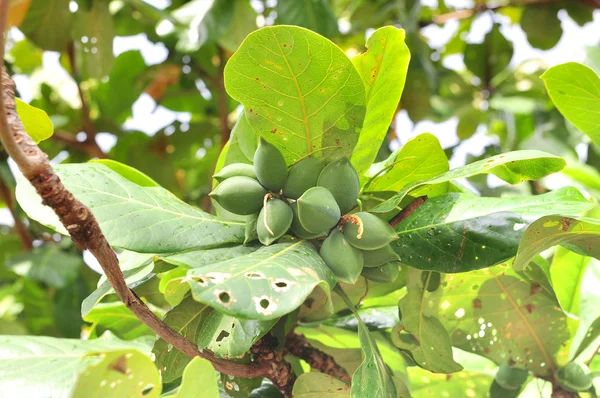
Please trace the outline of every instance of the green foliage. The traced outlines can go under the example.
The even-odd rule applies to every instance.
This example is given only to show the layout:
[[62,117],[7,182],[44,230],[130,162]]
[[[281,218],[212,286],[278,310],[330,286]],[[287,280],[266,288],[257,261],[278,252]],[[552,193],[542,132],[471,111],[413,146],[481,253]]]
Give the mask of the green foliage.
[[52,122],[44,111],[29,105],[18,99],[16,99],[17,112],[23,123],[25,130],[32,139],[37,143],[38,143],[51,137],[53,133],[54,129]]
[[321,397],[328,398],[342,396],[350,397],[350,386],[328,375],[316,372],[302,374],[294,384],[293,395],[295,397],[311,397],[316,394]]

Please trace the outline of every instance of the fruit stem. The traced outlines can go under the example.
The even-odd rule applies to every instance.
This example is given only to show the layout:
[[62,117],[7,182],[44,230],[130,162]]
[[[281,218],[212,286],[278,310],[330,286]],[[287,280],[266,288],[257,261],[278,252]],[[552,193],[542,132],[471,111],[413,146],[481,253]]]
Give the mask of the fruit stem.
[[303,160],[308,157],[309,157],[318,152],[323,151],[329,149],[336,148],[340,148],[343,146],[339,145],[334,145],[336,146],[328,146],[320,148],[310,152],[291,163],[288,167],[288,169],[295,164]]
[[268,225],[267,220],[267,210],[268,212],[267,204],[268,200],[272,198],[273,194],[269,192],[264,197],[263,204],[264,214],[264,218],[263,222],[268,232],[273,236],[275,236],[275,235]]

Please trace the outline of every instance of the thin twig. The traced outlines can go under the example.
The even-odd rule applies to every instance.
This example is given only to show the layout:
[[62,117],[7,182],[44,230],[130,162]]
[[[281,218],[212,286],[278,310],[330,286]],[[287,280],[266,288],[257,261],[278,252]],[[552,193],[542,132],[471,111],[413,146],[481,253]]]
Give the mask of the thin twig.
[[[31,183],[42,198],[43,204],[52,208],[70,234],[73,241],[81,249],[88,249],[99,262],[109,282],[121,300],[142,322],[148,326],[160,337],[180,351],[190,357],[200,356],[210,361],[217,371],[239,377],[252,378],[268,377],[283,393],[291,387],[278,384],[284,379],[275,372],[281,370],[283,364],[275,360],[269,361],[263,356],[261,361],[250,363],[239,363],[217,358],[214,354],[198,350],[197,344],[184,338],[161,320],[130,290],[125,281],[115,253],[104,236],[97,221],[89,208],[79,201],[64,186],[52,168],[47,157],[26,133],[16,111],[15,96],[15,86],[0,62],[0,140],[23,174]],[[8,0],[0,0],[0,32],[6,27]],[[0,34],[0,59],[2,59],[4,46],[4,36]]]
[[335,362],[334,358],[326,353],[314,347],[308,342],[304,336],[297,334],[292,331],[287,336],[285,348],[289,353],[305,361],[314,369],[339,379],[347,383],[351,383],[351,378],[345,369]]
[[33,248],[32,239],[29,234],[27,228],[24,224],[21,219],[16,212],[14,205],[13,197],[7,185],[0,174],[0,196],[6,205],[10,212],[14,220],[15,229],[20,238],[24,250],[29,251]]
[[406,206],[395,216],[389,221],[390,227],[394,228],[415,211],[421,206],[423,205],[428,198],[426,195],[415,198],[411,203]]
[[91,143],[86,141],[78,141],[75,136],[66,132],[59,131],[55,131],[51,138],[52,139],[59,142],[67,145],[75,149],[82,151],[86,153],[91,157],[96,157],[102,159],[107,158],[107,156],[95,142]]

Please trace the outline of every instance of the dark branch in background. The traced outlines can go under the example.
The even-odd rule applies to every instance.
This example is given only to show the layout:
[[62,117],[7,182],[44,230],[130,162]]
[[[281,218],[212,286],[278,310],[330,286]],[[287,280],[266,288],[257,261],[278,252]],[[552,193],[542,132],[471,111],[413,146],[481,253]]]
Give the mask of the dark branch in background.
[[[93,156],[96,156],[100,158],[106,158],[106,156],[96,142],[96,137],[97,131],[91,118],[88,104],[85,95],[81,86],[81,78],[77,68],[74,50],[74,43],[70,42],[67,48],[67,53],[70,65],[72,75],[75,81],[78,91],[81,103],[81,113],[84,133],[86,133],[86,139],[82,142],[85,143],[87,148],[92,148]],[[89,150],[85,152],[91,153]]]
[[91,157],[106,158],[106,155],[96,143],[95,141],[91,142],[85,141],[78,141],[76,136],[66,132],[60,131],[55,131],[51,138],[54,140],[67,145],[75,149],[87,153]]
[[217,90],[220,127],[221,129],[221,148],[228,142],[231,131],[228,126],[228,96],[225,88],[224,77],[224,71],[226,60],[225,50],[219,46],[219,56],[220,62],[218,74],[215,80]]
[[[97,221],[89,208],[74,197],[64,186],[52,168],[47,157],[26,133],[16,111],[15,99],[15,86],[0,62],[0,140],[23,174],[31,183],[42,198],[43,204],[52,208],[69,233],[75,244],[81,249],[88,249],[99,262],[109,282],[121,300],[142,322],[148,326],[159,336],[183,353],[190,357],[200,356],[210,361],[217,371],[239,377],[252,378],[268,377],[287,397],[291,397],[291,384],[295,377],[289,365],[282,358],[280,353],[268,353],[264,350],[257,350],[257,360],[252,363],[242,364],[218,358],[212,353],[199,351],[197,345],[176,332],[155,315],[128,287],[125,281],[115,253],[104,236]],[[6,30],[8,9],[8,0],[0,0],[0,61],[4,55],[4,34]]]
[[427,196],[422,196],[415,199],[401,210],[400,212],[389,221],[390,227],[394,228],[415,211],[421,206],[423,205],[428,198]]
[[297,334],[292,331],[287,336],[285,348],[289,353],[303,360],[309,364],[311,368],[339,379],[347,383],[351,383],[351,378],[345,369],[336,363],[333,357],[310,345],[304,336]]
[[14,205],[13,197],[7,185],[0,174],[0,197],[6,205],[10,212],[14,220],[15,228],[22,242],[23,249],[29,251],[33,248],[32,239],[29,234],[27,228],[17,214]]

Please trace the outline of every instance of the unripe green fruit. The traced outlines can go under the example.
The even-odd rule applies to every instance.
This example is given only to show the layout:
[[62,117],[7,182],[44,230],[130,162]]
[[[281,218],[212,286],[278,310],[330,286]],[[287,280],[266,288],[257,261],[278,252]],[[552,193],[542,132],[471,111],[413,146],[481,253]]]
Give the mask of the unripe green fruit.
[[393,282],[398,278],[399,272],[399,263],[394,261],[377,267],[364,268],[361,274],[364,277],[369,280],[380,283],[389,283]]
[[298,237],[304,239],[314,239],[326,235],[327,231],[326,230],[316,233],[311,233],[304,229],[298,218],[297,209],[297,202],[292,202],[290,206],[294,214],[291,227],[291,231]]
[[372,267],[377,267],[385,264],[392,261],[398,260],[399,257],[392,248],[389,244],[378,249],[372,250],[365,250],[363,254],[364,254],[364,266],[369,268]]
[[323,242],[320,252],[321,257],[330,269],[339,280],[346,283],[355,283],[363,269],[363,255],[361,251],[349,244],[345,238],[343,233],[336,228],[329,235]]
[[[351,216],[355,217],[344,223],[343,230],[347,240],[354,246],[360,249],[367,250],[375,250],[383,247],[398,238],[394,230],[386,222],[374,215],[366,212],[358,212]],[[356,218],[359,218],[362,223],[362,231],[360,231],[360,224]]]
[[274,146],[261,137],[256,151],[254,157],[254,166],[258,181],[271,192],[279,192],[285,184],[287,177],[287,166],[284,158],[280,151]]
[[333,228],[339,221],[341,215],[340,210],[332,194],[326,188],[320,187],[313,187],[306,191],[297,201],[298,218],[303,228],[310,233],[319,233]]
[[325,166],[318,178],[317,185],[327,188],[333,195],[340,208],[341,214],[346,214],[356,205],[360,189],[360,181],[357,173],[347,158],[342,158]]
[[306,190],[317,185],[317,181],[324,166],[324,160],[311,157],[308,157],[293,165],[289,170],[287,180],[283,189],[283,193],[286,198],[298,199]]
[[240,163],[234,163],[224,167],[217,173],[212,176],[219,182],[225,181],[223,180],[236,176],[243,176],[252,178],[257,180],[257,177],[253,166],[248,164]]
[[293,213],[289,205],[280,199],[273,198],[268,200],[264,208],[260,211],[256,226],[258,238],[260,242],[267,246],[282,237],[289,229],[292,223]]
[[215,190],[208,195],[226,210],[235,214],[244,215],[253,214],[259,212],[263,205],[263,200],[267,192],[259,182],[251,178],[242,176],[235,176],[225,180],[217,186]]
[[592,379],[590,369],[584,364],[576,362],[570,362],[556,372],[556,377],[559,383],[562,387],[571,391],[587,391],[592,385]]
[[505,363],[500,366],[497,373],[495,377],[495,381],[504,389],[509,390],[520,390],[522,385],[524,384],[528,377],[528,371],[524,369],[513,367]]

